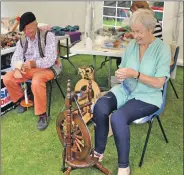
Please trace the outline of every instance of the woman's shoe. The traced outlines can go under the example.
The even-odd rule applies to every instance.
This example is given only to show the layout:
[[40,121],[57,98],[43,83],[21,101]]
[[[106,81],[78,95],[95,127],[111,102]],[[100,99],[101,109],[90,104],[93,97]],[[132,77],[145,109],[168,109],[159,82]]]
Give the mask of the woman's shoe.
[[116,175],[130,175],[130,168],[128,167],[126,168],[118,168],[118,174]]
[[[97,160],[100,162],[104,161],[103,160],[104,156],[104,154],[96,153],[98,152],[94,151],[94,157],[99,159]],[[93,155],[92,153],[91,156]]]

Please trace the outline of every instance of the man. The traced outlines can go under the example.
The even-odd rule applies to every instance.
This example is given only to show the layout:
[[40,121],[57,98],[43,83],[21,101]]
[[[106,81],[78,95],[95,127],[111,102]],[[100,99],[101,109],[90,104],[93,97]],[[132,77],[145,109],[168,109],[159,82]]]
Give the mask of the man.
[[[54,65],[57,57],[57,46],[56,39],[54,34],[50,32],[46,35],[46,42],[43,50],[44,58],[40,54],[40,46],[39,48],[40,40],[40,32],[37,26],[36,16],[31,12],[25,12],[20,18],[19,30],[24,32],[27,44],[26,50],[24,45],[23,45],[21,40],[17,41],[16,49],[12,57],[11,64],[13,71],[8,72],[4,77],[3,81],[9,92],[12,101],[18,105],[17,112],[21,113],[25,111],[26,109],[20,105],[20,101],[24,98],[24,94],[19,84],[27,80],[32,79],[31,87],[34,97],[34,107],[35,115],[39,115],[37,127],[40,130],[44,130],[48,125],[48,116],[46,113],[46,82],[54,78],[54,74],[50,67]],[[20,62],[23,62],[23,65],[19,66]]]

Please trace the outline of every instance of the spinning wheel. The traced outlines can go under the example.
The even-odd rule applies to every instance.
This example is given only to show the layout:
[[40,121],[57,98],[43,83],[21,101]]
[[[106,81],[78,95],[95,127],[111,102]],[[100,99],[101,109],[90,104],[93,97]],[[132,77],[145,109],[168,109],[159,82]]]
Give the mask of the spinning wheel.
[[[80,76],[81,74],[82,79],[78,81],[75,87],[74,91],[77,92],[85,92],[87,89],[89,80],[91,80],[92,84],[92,101],[93,103],[96,102],[97,96],[99,95],[100,91],[100,89],[98,85],[94,80],[94,68],[92,65],[88,67],[84,67],[78,68],[79,72]],[[87,96],[86,94],[85,98],[80,99],[79,97],[78,102],[80,105],[83,104],[88,101]]]
[[[88,84],[89,80],[85,79],[82,79],[78,81],[75,87],[74,91],[77,92],[86,91],[87,89]],[[91,80],[92,82],[92,102],[96,102],[96,100],[100,92],[100,89],[97,83],[93,80]],[[87,96],[86,94],[86,98],[81,99],[79,98],[78,102],[79,104],[83,104],[88,101]]]
[[23,107],[28,108],[33,106],[34,105],[33,101],[28,99],[27,89],[28,89],[26,82],[24,82],[22,86],[24,86],[22,88],[24,92],[24,99],[20,101],[22,102],[19,104]]
[[[83,118],[83,113],[87,113],[91,116],[92,94],[92,80],[89,80],[89,83],[87,96],[88,102],[86,102],[80,106],[78,104],[74,93],[74,96],[70,95],[72,94],[70,88],[70,80],[68,80],[67,87],[67,93],[65,101],[66,110],[65,111],[60,113],[57,119],[56,124],[57,133],[62,145],[63,145],[64,149],[63,150],[63,164],[62,169],[64,174],[65,170],[66,172],[65,175],[70,175],[72,168],[83,168],[90,167],[94,166],[101,170],[104,174],[108,175],[112,174],[98,162],[98,158],[94,157],[94,153],[92,148],[92,144],[90,134],[88,129]],[[74,98],[77,105],[77,109],[72,109],[72,102],[73,98]],[[66,162],[68,166],[67,170],[66,171],[65,165]]]
[[[81,105],[86,103],[87,101],[88,103],[88,94],[86,92],[88,91],[87,87],[88,85],[88,81],[90,80],[82,79],[78,81],[75,87],[75,91],[76,93],[81,92],[83,92],[82,98],[78,98],[78,103]],[[92,85],[92,98],[91,100],[93,105],[95,103],[100,93],[100,89],[96,82],[92,80],[91,79]],[[84,115],[83,113],[83,119],[85,122],[86,123],[94,116],[88,112],[87,111]]]
[[[78,104],[81,105],[82,105],[88,102],[89,101],[88,96],[88,84],[89,80],[90,80],[92,88],[91,89],[91,101],[93,105],[96,101],[100,93],[100,89],[98,85],[94,80],[94,70],[93,66],[88,66],[90,67],[84,67],[78,68],[79,70],[79,74],[81,75],[82,79],[78,81],[76,85],[75,86],[75,90],[74,88],[75,93],[76,93],[80,94],[77,100]],[[86,124],[93,116],[92,113],[91,115],[88,108],[85,113],[84,115],[83,113],[83,120],[84,120]]]
[[[71,133],[72,143],[71,148],[72,154],[75,159],[80,160],[84,159],[86,156],[90,154],[92,145],[91,144],[91,138],[87,127],[85,123],[79,115],[75,112],[73,116],[73,120],[71,126]],[[65,136],[67,133],[66,122],[66,118],[63,112],[61,112],[58,117],[56,126],[57,128],[57,132],[60,140],[63,146],[64,146],[65,138],[66,140]]]

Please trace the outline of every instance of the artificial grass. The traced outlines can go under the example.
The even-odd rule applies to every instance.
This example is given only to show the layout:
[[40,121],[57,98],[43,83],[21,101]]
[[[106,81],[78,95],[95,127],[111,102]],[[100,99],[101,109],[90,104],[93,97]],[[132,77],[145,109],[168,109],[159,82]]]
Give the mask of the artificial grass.
[[[38,131],[36,127],[37,125],[37,119],[32,108],[22,114],[17,114],[15,109],[9,112],[1,117],[1,149],[2,175],[62,175],[61,169],[62,157],[62,146],[58,138],[56,131],[56,119],[61,110],[63,109],[64,101],[55,83],[53,89],[51,113],[51,119],[48,128],[44,131]],[[138,125],[130,125],[131,137],[130,163],[132,175],[183,175],[183,68],[179,67],[177,70],[177,74],[176,78],[173,82],[179,95],[179,99],[176,99],[175,95],[169,83],[168,82],[167,97],[167,101],[164,113],[161,116],[161,120],[170,143],[166,144],[162,136],[160,129],[156,120],[154,121],[153,126],[144,161],[142,168],[139,168],[138,166],[148,127],[148,124]],[[113,175],[117,175],[117,154],[113,136],[108,139],[104,160],[102,164],[111,171]],[[59,80],[60,84],[66,93],[66,80],[70,77],[72,86],[73,87],[80,78],[80,75],[75,75],[75,70],[65,59],[63,62],[63,74]],[[92,56],[84,56],[78,55],[71,58],[73,63],[78,67],[89,65],[93,64]],[[77,169],[72,171],[71,175],[98,175],[102,174],[99,170],[92,168],[85,169]],[[97,72],[97,82],[102,86],[107,85],[107,79],[108,75],[106,69],[104,68]],[[97,66],[100,66],[100,63],[103,59],[103,57],[97,57]],[[93,135],[93,125],[88,125],[92,135]],[[115,69],[115,61],[113,61],[113,73]]]

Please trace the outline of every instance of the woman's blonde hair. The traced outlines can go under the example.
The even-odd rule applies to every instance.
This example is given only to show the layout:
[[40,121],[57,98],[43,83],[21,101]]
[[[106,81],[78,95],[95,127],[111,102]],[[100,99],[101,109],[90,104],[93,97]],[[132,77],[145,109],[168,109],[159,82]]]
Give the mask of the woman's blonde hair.
[[147,29],[152,31],[153,32],[155,28],[156,24],[157,21],[153,15],[153,12],[151,10],[145,9],[140,9],[136,10],[133,14],[130,19],[130,26],[132,26],[134,24],[140,24],[140,23],[144,25]]

